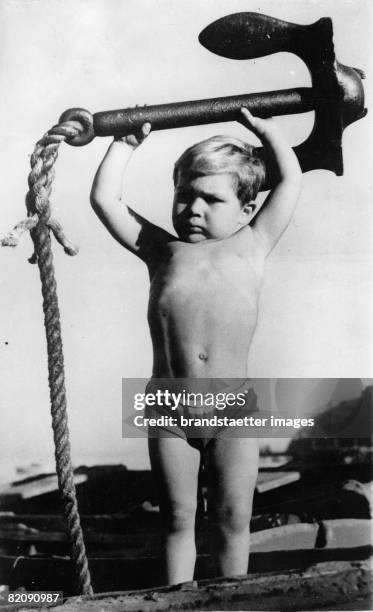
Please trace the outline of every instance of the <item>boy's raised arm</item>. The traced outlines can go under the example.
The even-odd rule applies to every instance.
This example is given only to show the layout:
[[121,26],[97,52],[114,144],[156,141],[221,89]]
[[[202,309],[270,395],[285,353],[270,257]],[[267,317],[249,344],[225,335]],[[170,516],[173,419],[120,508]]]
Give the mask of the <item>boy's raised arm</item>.
[[263,247],[266,255],[271,251],[288,225],[293,215],[301,189],[302,172],[295,154],[272,119],[263,120],[254,116],[244,107],[241,111],[241,123],[257,135],[272,158],[277,169],[278,181],[276,185],[269,194],[258,214],[254,219],[251,226],[254,233]]
[[100,165],[94,179],[91,192],[91,203],[94,210],[100,219],[115,239],[126,248],[145,260],[152,255],[152,247],[171,238],[171,235],[161,228],[154,225],[135,212],[122,201],[123,179],[126,167],[134,151],[148,135],[151,129],[150,124],[144,124],[141,134],[114,139]]

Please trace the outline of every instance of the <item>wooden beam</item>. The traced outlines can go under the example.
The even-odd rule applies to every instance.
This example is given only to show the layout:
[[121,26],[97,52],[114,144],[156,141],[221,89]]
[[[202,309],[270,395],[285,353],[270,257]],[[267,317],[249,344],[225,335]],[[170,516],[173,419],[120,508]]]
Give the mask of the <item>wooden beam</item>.
[[[313,523],[298,523],[281,526],[252,533],[251,538],[251,551],[260,552],[280,550],[307,549],[319,547],[348,548],[362,546],[372,542],[373,521],[369,519],[340,519],[323,521],[319,524]],[[68,542],[66,531],[40,531],[25,525],[12,525],[2,525],[0,529],[0,542],[31,543],[35,544],[44,542],[53,543]],[[108,546],[114,548],[134,547],[140,544],[143,539],[140,535],[132,532],[125,534],[85,531],[85,541],[87,545]],[[159,532],[147,533],[147,543],[157,544],[159,540]]]
[[[356,609],[356,602],[371,602],[372,584],[372,559],[361,562],[330,562],[314,564],[299,570],[283,571],[271,573],[259,573],[236,577],[204,580],[172,587],[154,588],[139,591],[96,594],[92,599],[79,597],[54,608],[55,612],[89,612],[124,612],[161,612],[175,610],[278,610],[297,611],[314,609],[323,610]],[[109,560],[116,564],[116,572],[126,570],[119,560]],[[39,563],[39,572],[46,568],[44,559],[44,567]],[[113,564],[109,563],[108,573],[113,569]],[[95,564],[91,566],[95,580]],[[361,604],[366,609],[370,609],[370,605]],[[100,590],[100,586],[96,584],[96,592]],[[143,572],[148,569],[144,563]],[[342,607],[350,603],[348,608]]]
[[[46,494],[58,490],[57,474],[34,478],[27,481],[16,482],[8,485],[0,486],[0,497],[4,498],[8,496],[16,496],[24,500]],[[88,474],[78,474],[74,473],[74,482],[76,486],[88,480]]]
[[257,481],[256,486],[258,493],[261,493],[269,491],[297,481],[300,479],[300,472],[296,471],[263,471],[259,472]]
[[[72,585],[72,567],[69,557],[62,557],[16,556],[0,556],[0,584],[9,584],[11,591],[23,587],[27,590],[62,590],[66,596],[73,594]],[[121,555],[115,557],[89,556],[89,565],[95,592],[116,591],[126,589],[136,589],[154,587],[162,585],[159,556],[150,556],[127,558]],[[287,570],[303,570],[316,563],[336,561],[347,561],[356,562],[367,559],[372,553],[372,546],[367,546],[358,548],[340,549],[281,550],[261,553],[252,553],[250,557],[250,572],[262,572],[266,573]],[[213,563],[210,555],[198,555],[195,574],[199,579],[210,578],[215,575]]]

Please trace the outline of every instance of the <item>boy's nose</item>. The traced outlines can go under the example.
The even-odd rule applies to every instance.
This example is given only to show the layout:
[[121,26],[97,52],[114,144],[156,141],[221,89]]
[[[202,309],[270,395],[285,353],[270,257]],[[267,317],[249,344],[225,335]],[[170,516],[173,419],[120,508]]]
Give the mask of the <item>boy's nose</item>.
[[204,207],[204,202],[202,198],[198,197],[197,197],[190,203],[189,210],[192,215],[201,215],[203,211]]

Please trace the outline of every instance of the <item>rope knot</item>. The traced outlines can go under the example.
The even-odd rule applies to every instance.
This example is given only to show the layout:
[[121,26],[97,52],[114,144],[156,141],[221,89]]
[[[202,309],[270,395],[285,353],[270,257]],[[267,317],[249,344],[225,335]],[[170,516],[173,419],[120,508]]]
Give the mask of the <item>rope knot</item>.
[[[66,120],[51,128],[36,144],[30,160],[31,168],[28,178],[29,191],[26,196],[26,205],[28,217],[22,220],[8,233],[0,237],[0,246],[17,246],[22,235],[27,231],[33,232],[41,223],[50,229],[58,242],[63,246],[65,253],[72,256],[77,254],[79,250],[65,235],[62,225],[51,215],[50,198],[55,173],[54,166],[58,156],[58,150],[61,142],[73,140],[86,132],[86,126],[77,120]],[[33,264],[36,260],[35,254],[28,260]]]

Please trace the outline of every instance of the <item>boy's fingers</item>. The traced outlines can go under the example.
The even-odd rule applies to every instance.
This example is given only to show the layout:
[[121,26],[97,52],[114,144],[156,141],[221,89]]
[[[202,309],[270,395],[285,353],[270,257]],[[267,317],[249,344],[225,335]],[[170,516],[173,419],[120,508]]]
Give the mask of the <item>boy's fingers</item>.
[[239,119],[238,119],[240,123],[241,123],[255,133],[258,128],[260,125],[260,120],[256,117],[252,115],[250,111],[247,108],[243,107],[240,110]]
[[253,115],[246,107],[242,107],[240,110],[241,114],[247,119],[249,120],[250,124],[257,125],[263,124],[269,122],[273,123],[273,118],[272,116],[268,117],[265,119]]
[[242,107],[240,110],[241,115],[247,119],[251,123],[256,119],[246,107]]
[[242,107],[239,114],[238,121],[247,128],[256,133],[257,128],[258,126],[258,122],[256,117],[252,115],[250,111],[246,108]]
[[254,134],[260,138],[269,130],[274,131],[278,129],[272,117],[269,117],[265,119],[252,115],[250,111],[247,108],[243,107],[240,110],[240,115],[241,123],[246,127],[251,130]]
[[130,145],[134,147],[137,147],[139,143],[135,135],[131,134],[126,137],[126,142]]
[[124,136],[119,135],[114,137],[114,140],[121,140],[129,145],[134,148],[137,148],[141,143],[149,134],[151,130],[151,123],[146,123],[142,126],[141,130],[135,133]]
[[142,129],[142,133],[144,136],[148,136],[151,130],[151,125],[148,121],[147,123],[143,124]]

